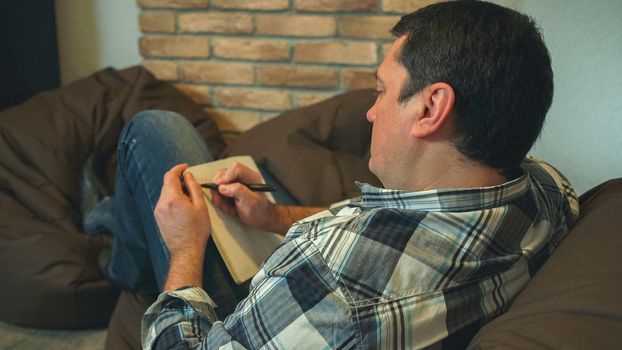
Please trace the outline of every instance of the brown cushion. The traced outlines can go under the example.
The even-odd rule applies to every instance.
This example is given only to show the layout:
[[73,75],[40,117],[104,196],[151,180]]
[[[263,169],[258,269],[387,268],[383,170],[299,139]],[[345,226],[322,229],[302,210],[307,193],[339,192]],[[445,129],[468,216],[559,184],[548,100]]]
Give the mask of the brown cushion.
[[100,237],[82,235],[82,220],[80,210],[80,176],[84,162],[92,154],[110,155],[114,151],[122,125],[140,110],[158,108],[176,111],[187,117],[217,153],[224,149],[224,143],[214,123],[202,109],[168,83],[158,81],[147,71],[139,66],[121,71],[106,69],[64,87],[38,95],[20,105],[0,111],[0,282],[0,320],[17,325],[50,328],[80,328],[107,325],[118,294],[109,284],[97,266],[98,252],[110,243]]
[[140,294],[135,292],[127,291],[123,291],[120,296],[111,318],[106,336],[105,349],[116,350],[129,350],[141,348],[141,323],[143,315],[151,304],[157,299],[157,295]]
[[620,231],[622,226],[622,178],[604,183],[580,197],[581,217],[562,244],[520,294],[507,313],[494,320],[479,331],[470,344],[469,349],[519,348],[524,349],[552,348],[557,349],[622,349],[622,299],[620,295],[622,288],[622,235]]
[[373,184],[377,186],[381,183],[368,169],[369,149],[371,134],[371,125],[366,119],[366,112],[373,104],[375,97],[373,90],[367,89],[344,93],[316,104],[288,111],[279,116],[257,126],[241,135],[229,151],[227,155],[252,155],[256,162],[266,167],[270,172],[296,199],[301,205],[312,206],[327,205],[348,198],[354,197],[360,193],[354,182],[356,180]]

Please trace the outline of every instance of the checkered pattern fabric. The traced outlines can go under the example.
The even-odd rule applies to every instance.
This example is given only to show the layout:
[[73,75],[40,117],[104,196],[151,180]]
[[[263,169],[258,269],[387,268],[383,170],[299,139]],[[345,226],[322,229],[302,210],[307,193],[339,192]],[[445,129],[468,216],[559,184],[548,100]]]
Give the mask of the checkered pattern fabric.
[[471,189],[436,190],[419,192],[388,190],[361,184],[362,196],[339,208],[334,208],[298,222],[252,280],[250,294],[225,321],[218,321],[213,310],[214,304],[201,288],[191,288],[162,294],[143,318],[143,343],[145,348],[301,349],[352,348],[408,349],[451,344],[451,339],[467,330],[474,332],[484,323],[505,311],[515,297],[564,237],[578,216],[578,205],[575,193],[565,178],[549,165],[539,160],[527,159],[523,164],[524,175],[499,186]]

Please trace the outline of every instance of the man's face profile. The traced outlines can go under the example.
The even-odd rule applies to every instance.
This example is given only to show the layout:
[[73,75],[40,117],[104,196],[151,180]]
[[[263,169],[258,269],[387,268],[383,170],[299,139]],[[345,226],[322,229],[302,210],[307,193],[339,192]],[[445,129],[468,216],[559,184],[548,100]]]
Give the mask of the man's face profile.
[[397,188],[403,171],[408,171],[408,162],[411,155],[413,139],[410,134],[411,129],[415,120],[415,114],[418,96],[414,96],[404,103],[399,101],[400,93],[408,75],[406,68],[397,60],[397,56],[407,36],[402,36],[395,41],[377,71],[377,97],[375,103],[367,112],[367,119],[373,124],[372,131],[369,167],[372,172],[378,177],[385,187]]

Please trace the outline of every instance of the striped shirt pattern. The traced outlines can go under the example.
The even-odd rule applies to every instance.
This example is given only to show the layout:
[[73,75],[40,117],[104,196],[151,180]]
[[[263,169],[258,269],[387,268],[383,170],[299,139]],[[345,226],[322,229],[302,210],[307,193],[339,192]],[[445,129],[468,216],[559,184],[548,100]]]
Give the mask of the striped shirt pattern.
[[294,224],[281,244],[266,261],[251,283],[250,294],[225,321],[218,321],[214,311],[215,305],[202,289],[194,287],[161,294],[143,317],[143,348],[261,349],[392,349],[442,347],[466,331],[474,332],[486,322],[505,311],[519,292],[563,239],[578,216],[578,203],[573,188],[559,172],[542,161],[529,158],[522,163],[523,175],[502,185],[484,188],[437,190],[413,192],[382,189],[359,183],[363,195],[345,205],[322,212]]

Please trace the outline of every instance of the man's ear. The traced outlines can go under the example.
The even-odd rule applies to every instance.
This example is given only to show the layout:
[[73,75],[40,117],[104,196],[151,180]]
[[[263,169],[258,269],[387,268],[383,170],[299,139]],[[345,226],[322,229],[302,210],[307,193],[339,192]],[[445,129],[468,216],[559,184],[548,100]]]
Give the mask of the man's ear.
[[449,126],[449,120],[452,114],[455,100],[455,94],[453,88],[447,83],[440,82],[429,85],[421,91],[421,95],[423,106],[412,129],[411,134],[417,138],[421,138],[436,134],[441,130],[446,129],[445,126]]

